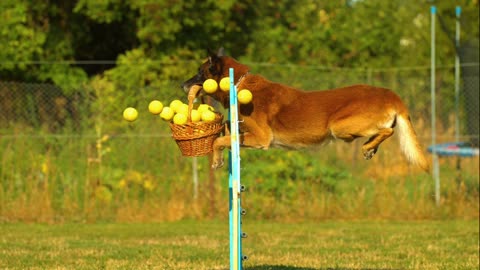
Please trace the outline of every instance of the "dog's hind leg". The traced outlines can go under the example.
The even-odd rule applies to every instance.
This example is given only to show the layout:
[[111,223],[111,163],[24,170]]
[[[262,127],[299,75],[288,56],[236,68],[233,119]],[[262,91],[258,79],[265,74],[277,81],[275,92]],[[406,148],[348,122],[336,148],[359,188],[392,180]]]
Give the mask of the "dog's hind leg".
[[364,158],[368,160],[372,158],[373,156],[377,151],[380,144],[386,139],[393,135],[394,131],[393,132],[393,128],[383,128],[385,129],[380,129],[377,134],[371,137],[370,138],[362,147],[362,151],[364,156]]
[[362,146],[362,151],[365,159],[371,159],[377,151],[379,145],[386,139],[393,135],[393,128],[395,125],[395,116],[390,114],[383,119],[374,121],[371,119],[364,116],[355,116],[332,121],[330,125],[330,132],[335,138],[350,142],[357,138],[364,137],[369,137],[368,141]]

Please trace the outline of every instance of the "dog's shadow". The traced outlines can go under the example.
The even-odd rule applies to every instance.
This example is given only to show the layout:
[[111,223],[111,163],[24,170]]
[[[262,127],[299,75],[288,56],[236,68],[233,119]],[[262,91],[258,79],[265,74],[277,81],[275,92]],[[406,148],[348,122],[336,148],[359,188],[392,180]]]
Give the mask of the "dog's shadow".
[[389,269],[381,268],[352,268],[332,267],[311,268],[309,267],[299,267],[283,265],[259,265],[257,266],[243,267],[243,269],[248,270],[387,270]]

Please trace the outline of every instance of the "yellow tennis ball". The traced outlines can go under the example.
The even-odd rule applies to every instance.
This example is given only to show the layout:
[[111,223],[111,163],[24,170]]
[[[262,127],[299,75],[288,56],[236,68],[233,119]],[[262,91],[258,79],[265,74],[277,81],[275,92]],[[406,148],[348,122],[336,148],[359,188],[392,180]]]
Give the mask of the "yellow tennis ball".
[[138,116],[138,112],[135,108],[131,107],[127,107],[123,112],[123,115],[124,119],[131,122],[136,120]]
[[169,121],[173,118],[174,114],[173,108],[172,110],[170,107],[164,107],[161,113],[160,112],[160,117],[165,120],[168,121]]
[[211,94],[212,93],[213,93],[217,90],[218,86],[217,82],[215,80],[211,79],[208,79],[204,81],[203,86],[204,91]]
[[177,108],[176,113],[181,113],[185,115],[188,115],[188,105],[184,103],[180,104]]
[[251,91],[250,91],[247,89],[242,89],[244,90],[240,90],[237,95],[238,101],[242,104],[247,104],[251,102],[253,96],[252,95]]
[[173,100],[170,104],[170,108],[175,112],[177,112],[178,108],[182,105],[180,104],[183,104],[183,102],[177,99],[175,100]]
[[216,110],[211,106],[207,104],[200,104],[198,108],[197,109],[201,114],[204,111],[209,110],[213,112]]
[[195,122],[199,122],[201,119],[201,115],[199,111],[194,109],[192,109],[191,113],[190,117],[191,115],[191,121],[195,123]]
[[229,91],[230,89],[230,79],[229,77],[225,77],[223,78],[222,78],[219,84],[220,89],[223,91]]
[[173,118],[173,122],[178,125],[183,125],[187,123],[187,116],[185,114],[181,113],[177,113]]
[[154,100],[150,102],[148,106],[148,109],[151,113],[156,115],[161,113],[163,109],[163,105],[160,101],[156,100]]
[[213,122],[215,119],[215,113],[209,110],[206,110],[202,112],[201,116],[201,120],[208,123],[211,122]]

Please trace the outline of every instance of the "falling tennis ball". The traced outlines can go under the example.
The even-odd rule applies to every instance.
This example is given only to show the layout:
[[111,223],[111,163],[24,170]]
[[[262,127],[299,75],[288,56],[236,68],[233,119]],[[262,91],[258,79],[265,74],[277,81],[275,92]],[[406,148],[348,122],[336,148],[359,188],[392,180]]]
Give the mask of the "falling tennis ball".
[[187,123],[187,116],[185,114],[181,113],[177,113],[173,118],[173,120],[174,124],[181,125],[183,125]]
[[242,89],[244,90],[240,90],[237,95],[238,101],[242,104],[247,104],[251,102],[253,96],[252,95],[251,91],[250,91],[246,89]]
[[207,123],[212,122],[215,120],[215,113],[209,110],[206,110],[201,113],[201,120]]
[[217,82],[215,80],[211,79],[206,79],[203,84],[203,90],[204,88],[205,92],[210,93],[210,94],[215,92],[217,90],[218,86]]
[[222,78],[219,84],[220,89],[223,91],[229,91],[230,89],[230,79],[229,77],[225,77],[223,78]]
[[177,112],[178,108],[182,105],[180,104],[183,104],[183,102],[179,100],[173,100],[170,104],[170,108],[175,112]]
[[164,107],[161,113],[160,112],[160,117],[165,120],[168,121],[169,121],[173,118],[174,114],[173,108],[172,110],[170,107]]
[[199,122],[201,119],[201,115],[199,111],[194,109],[192,109],[191,113],[190,117],[191,115],[191,121],[195,123],[195,122]]
[[148,111],[149,109],[150,113],[157,115],[161,113],[163,109],[163,105],[160,101],[156,100],[154,100],[150,102],[148,106]]
[[125,120],[132,122],[136,120],[138,116],[138,113],[136,109],[132,107],[129,107],[125,109],[123,113],[123,116]]

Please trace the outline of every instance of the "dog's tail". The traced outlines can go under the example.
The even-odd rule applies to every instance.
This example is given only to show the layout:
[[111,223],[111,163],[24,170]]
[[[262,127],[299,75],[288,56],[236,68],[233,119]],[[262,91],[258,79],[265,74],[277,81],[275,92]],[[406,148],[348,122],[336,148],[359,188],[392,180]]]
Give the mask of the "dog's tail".
[[419,143],[408,113],[404,113],[402,114],[398,114],[396,119],[398,128],[399,139],[402,152],[410,163],[417,165],[421,168],[428,173],[430,166]]

